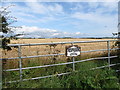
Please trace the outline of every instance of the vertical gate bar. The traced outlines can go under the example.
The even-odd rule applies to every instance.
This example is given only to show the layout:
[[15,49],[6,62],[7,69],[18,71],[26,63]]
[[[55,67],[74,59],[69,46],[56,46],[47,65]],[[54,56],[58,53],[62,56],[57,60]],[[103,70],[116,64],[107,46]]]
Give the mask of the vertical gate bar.
[[108,53],[108,58],[109,70],[110,68],[110,63],[111,65],[110,58],[110,41],[107,41],[107,45]]
[[22,64],[21,51],[21,46],[18,46],[18,51],[19,63],[19,73],[20,81],[22,81]]
[[75,71],[75,65],[74,60],[75,62],[75,57],[72,57],[73,63],[73,71]]

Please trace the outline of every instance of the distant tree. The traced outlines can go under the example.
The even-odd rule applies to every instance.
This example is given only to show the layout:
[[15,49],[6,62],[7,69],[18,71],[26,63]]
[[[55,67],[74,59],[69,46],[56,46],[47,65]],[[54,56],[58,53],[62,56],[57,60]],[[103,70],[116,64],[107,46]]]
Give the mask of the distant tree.
[[0,7],[0,25],[1,23],[0,28],[0,32],[3,34],[1,35],[0,36],[1,39],[0,39],[2,43],[1,48],[9,50],[10,50],[12,49],[8,46],[6,45],[11,42],[9,41],[12,39],[17,39],[16,36],[19,36],[23,34],[19,34],[13,35],[15,29],[20,27],[12,26],[10,25],[17,21],[18,20],[14,17],[10,16],[10,13],[12,12],[8,11],[8,8],[12,7],[10,6],[15,6],[13,5],[11,5],[7,7]]

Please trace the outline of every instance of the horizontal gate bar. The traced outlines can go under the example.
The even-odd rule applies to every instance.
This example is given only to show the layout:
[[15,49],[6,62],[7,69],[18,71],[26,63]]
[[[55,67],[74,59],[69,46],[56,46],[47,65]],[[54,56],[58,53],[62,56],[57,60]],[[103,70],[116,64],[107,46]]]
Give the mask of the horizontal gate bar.
[[[51,77],[64,75],[72,73],[73,72],[66,72],[68,73],[63,73],[52,75],[45,76],[41,77],[39,77],[28,79],[23,79],[22,81],[34,80],[38,79],[47,78]],[[15,80],[17,81],[10,81],[6,83],[9,83],[20,82],[20,80]]]
[[116,72],[119,72],[120,70],[116,70]]
[[[59,54],[55,54],[43,55],[31,56],[21,57],[22,59],[29,58],[33,58],[42,57],[53,56],[62,55],[66,55],[63,53]],[[4,58],[0,59],[1,60],[10,60],[15,59],[19,59],[19,57],[14,57],[16,58]]]
[[[30,67],[22,68],[22,70],[29,69],[41,68],[46,67],[54,66],[63,65],[72,64],[73,62],[68,62],[66,63],[54,64],[41,66]],[[100,59],[115,58],[119,56],[112,56],[110,57],[104,57],[92,58],[78,61],[74,61],[75,64],[76,63],[88,61]],[[3,71],[16,71],[20,69],[18,68],[16,69],[8,69]]]
[[[71,74],[72,72],[65,72],[67,73],[62,73],[58,74],[45,76],[41,77],[37,77],[29,79],[23,79],[22,81],[34,80],[38,79],[47,78],[51,77],[64,75]],[[109,67],[109,66],[112,67],[110,66],[120,65],[120,63],[116,64],[113,64],[99,67],[90,69],[91,70],[99,69]],[[6,83],[11,83],[20,82],[20,80],[15,80],[17,81],[10,81]],[[116,72],[119,72],[120,70],[116,70]],[[78,72],[79,71],[75,71],[73,72]]]
[[111,66],[110,67],[117,65],[120,65],[120,63],[116,63],[118,64],[112,64],[104,66],[93,68],[91,70],[99,69],[103,68]]
[[[101,51],[107,51],[108,49],[100,49],[99,50],[95,50],[83,51],[80,52],[84,53],[92,52]],[[119,50],[120,48],[112,48],[114,49],[109,49],[111,50]]]
[[[33,58],[42,57],[53,56],[64,55],[66,54],[63,53],[59,54],[55,54],[43,55],[31,56],[21,57],[22,59],[29,58]],[[81,53],[85,53],[98,51],[107,51],[108,49],[101,49],[99,50],[95,50],[85,51],[81,51]],[[19,59],[19,57],[16,57],[12,58],[0,58],[0,60],[6,60]],[[112,48],[114,49],[109,49],[111,50],[118,50],[120,48]]]
[[61,42],[47,43],[40,43],[26,44],[9,44],[7,45],[12,47],[17,46],[28,46],[41,45],[47,45],[60,44],[65,44],[78,43],[91,43],[100,42],[104,42],[111,41],[109,42],[116,41],[120,41],[120,40],[96,40],[94,41],[79,41],[65,42]]

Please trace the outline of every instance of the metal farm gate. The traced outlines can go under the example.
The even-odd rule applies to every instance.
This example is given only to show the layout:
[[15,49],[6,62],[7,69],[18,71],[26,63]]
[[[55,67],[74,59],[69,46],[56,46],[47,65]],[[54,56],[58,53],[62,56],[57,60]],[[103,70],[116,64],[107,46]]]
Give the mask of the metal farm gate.
[[[12,69],[2,70],[5,72],[15,71],[19,71],[19,80],[11,81],[6,82],[9,83],[10,83],[22,81],[32,80],[51,77],[58,75],[58,76],[72,73],[70,72],[68,72],[55,74],[44,76],[36,77],[28,79],[23,79],[23,75],[22,75],[23,73],[22,72],[27,69],[28,69],[32,70],[30,69],[41,68],[49,67],[58,66],[72,64],[72,67],[73,71],[77,71],[76,70],[75,66],[77,62],[78,63],[89,61],[103,59],[107,59],[108,63],[108,65],[98,67],[94,68],[92,68],[92,70],[97,69],[104,68],[108,67],[109,68],[116,65],[119,65],[120,63],[115,64],[111,63],[111,58],[116,58],[119,56],[115,55],[111,55],[111,52],[115,50],[120,50],[120,48],[116,47],[117,48],[111,48],[111,44],[109,43],[119,41],[117,40],[99,40],[97,41],[77,41],[71,42],[73,41],[69,42],[62,42],[48,43],[44,43],[28,44],[10,44],[7,46],[13,47],[17,47],[18,57],[8,58],[3,58],[0,60],[11,60],[15,59],[19,60],[19,68]],[[28,46],[39,46],[44,45],[55,46],[60,44],[61,45],[66,45],[70,44],[68,45],[84,44],[88,44],[89,42],[91,46],[92,44],[90,43],[99,43],[98,45],[98,47],[100,43],[105,43],[106,45],[106,50],[105,48],[103,49],[99,49],[89,50],[85,51],[81,50],[81,54],[84,55],[84,53],[89,53],[102,51],[103,52],[107,51],[105,52],[107,52],[107,56],[101,57],[96,57],[90,58],[79,60],[76,61],[75,58],[70,58],[73,60],[69,62],[67,62],[50,64],[37,66],[31,67],[21,67],[23,66],[22,63],[22,59],[26,59],[29,58],[27,59],[34,58],[45,57],[56,56],[60,56],[65,55],[65,53],[61,53],[57,52],[58,53],[52,53],[51,55],[51,53],[43,55],[37,54],[39,55],[28,56],[30,55],[26,56],[22,56],[22,53],[21,48],[25,46],[25,47]],[[62,51],[65,51],[65,48],[63,48],[64,50]],[[85,46],[83,45],[84,46],[80,48],[82,48]],[[120,70],[116,70],[119,71],[120,71]],[[44,50],[45,52],[45,49]]]

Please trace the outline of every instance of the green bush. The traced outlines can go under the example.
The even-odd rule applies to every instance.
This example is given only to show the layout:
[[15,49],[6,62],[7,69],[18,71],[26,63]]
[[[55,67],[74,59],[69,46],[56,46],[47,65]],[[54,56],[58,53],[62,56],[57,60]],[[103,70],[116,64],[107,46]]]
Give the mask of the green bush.
[[102,89],[103,88],[120,88],[119,86],[120,86],[118,78],[117,78],[114,70],[109,70],[108,68],[102,69],[92,70],[88,70],[96,64],[92,62],[90,62],[89,65],[85,63],[82,63],[78,72],[73,72],[72,74],[65,76],[64,75],[60,81],[63,85],[61,85],[65,87],[63,88],[83,88],[81,89],[89,88],[93,89],[98,88]]

